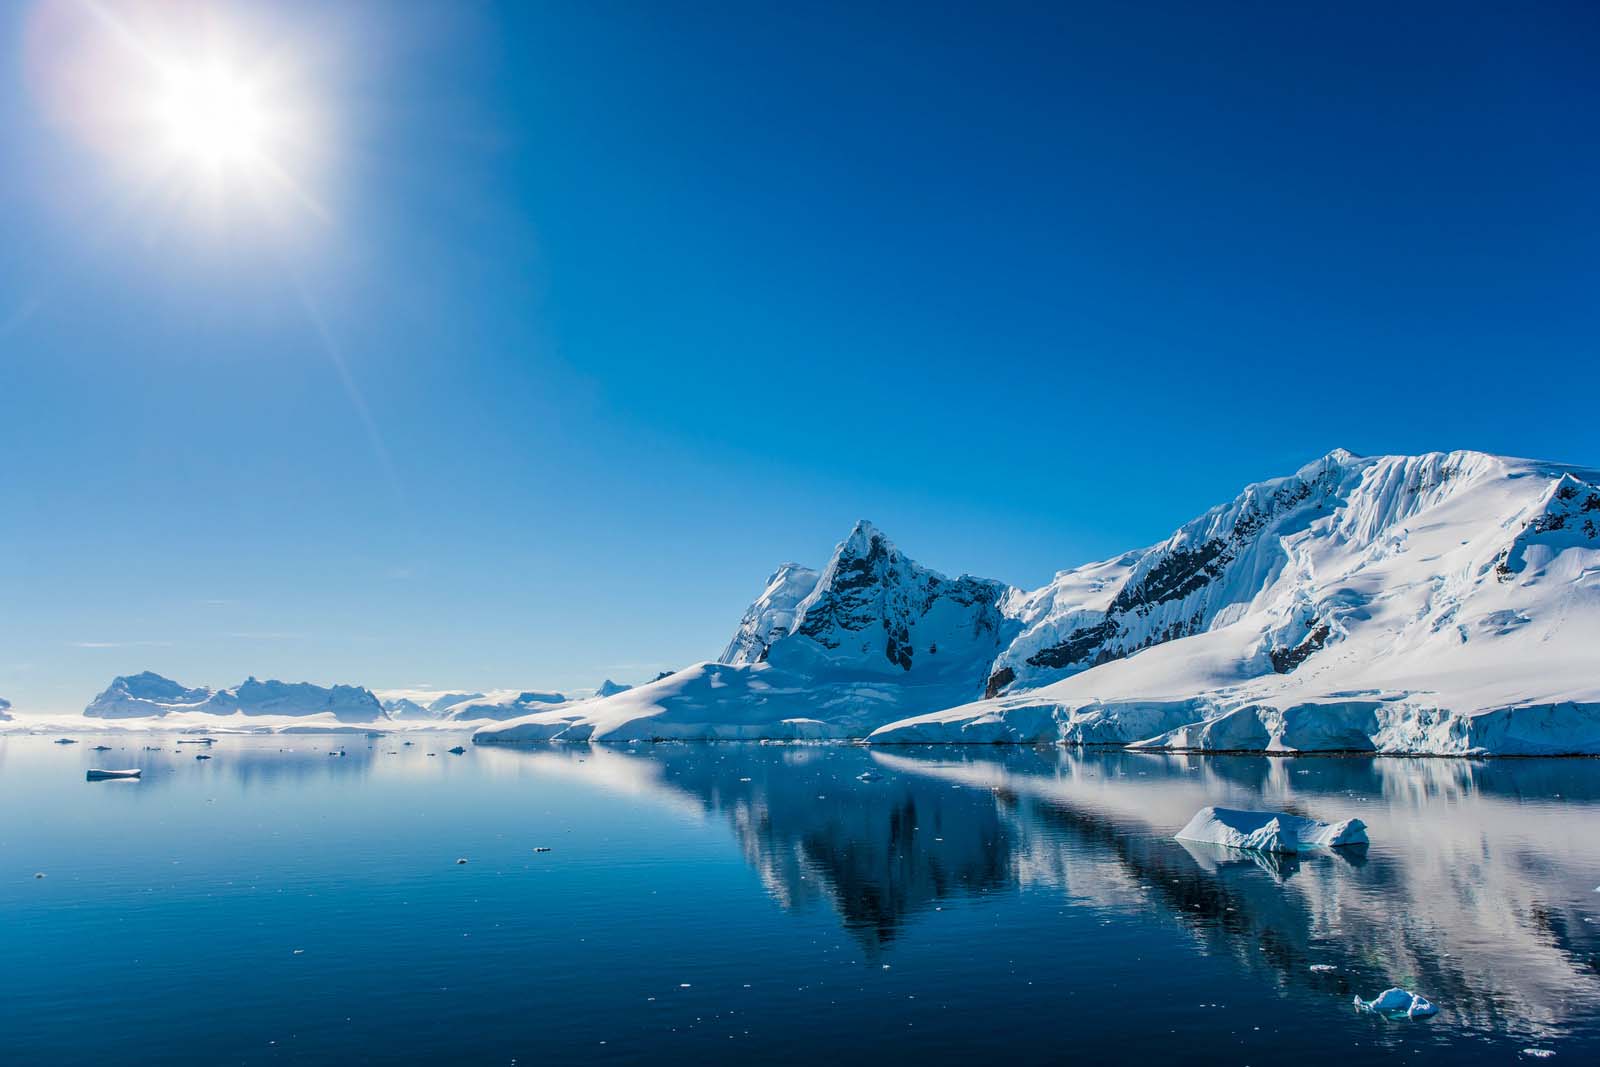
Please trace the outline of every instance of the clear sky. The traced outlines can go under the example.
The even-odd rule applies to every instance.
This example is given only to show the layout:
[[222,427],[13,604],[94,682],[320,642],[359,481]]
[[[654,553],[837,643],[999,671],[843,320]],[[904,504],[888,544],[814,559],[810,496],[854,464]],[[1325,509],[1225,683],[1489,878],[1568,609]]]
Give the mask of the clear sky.
[[[0,692],[23,710],[75,711],[115,674],[150,668],[192,684],[232,685],[248,674],[372,686],[579,687],[713,657],[776,562],[820,562],[861,516],[928,565],[1036,586],[1056,570],[1156,540],[1205,507],[1340,445],[1365,454],[1461,447],[1600,464],[1600,422],[1593,410],[1600,284],[1600,8],[1590,5],[865,4],[513,3],[190,5],[190,23],[226,27],[230,64],[275,71],[271,92],[297,125],[274,146],[290,192],[199,180],[132,125],[111,130],[86,114],[148,91],[99,62],[69,77],[88,31],[77,0],[5,4],[0,25]],[[105,12],[189,63],[207,48],[141,7],[105,2]]]

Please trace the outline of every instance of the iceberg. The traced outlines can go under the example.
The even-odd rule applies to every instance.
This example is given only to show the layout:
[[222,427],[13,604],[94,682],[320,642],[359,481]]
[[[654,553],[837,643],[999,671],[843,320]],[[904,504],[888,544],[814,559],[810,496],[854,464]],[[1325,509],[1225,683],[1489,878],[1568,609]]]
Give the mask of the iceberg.
[[92,781],[122,779],[137,779],[141,777],[142,769],[105,769],[91,768],[86,773],[86,781]]
[[1391,987],[1372,1000],[1364,1000],[1358,996],[1353,999],[1356,1011],[1377,1014],[1392,1020],[1427,1017],[1436,1014],[1438,1009],[1425,997],[1397,987]]
[[1365,824],[1359,819],[1345,820],[1331,824],[1287,813],[1206,807],[1199,810],[1176,836],[1179,840],[1205,843],[1243,850],[1291,854],[1319,848],[1368,844]]

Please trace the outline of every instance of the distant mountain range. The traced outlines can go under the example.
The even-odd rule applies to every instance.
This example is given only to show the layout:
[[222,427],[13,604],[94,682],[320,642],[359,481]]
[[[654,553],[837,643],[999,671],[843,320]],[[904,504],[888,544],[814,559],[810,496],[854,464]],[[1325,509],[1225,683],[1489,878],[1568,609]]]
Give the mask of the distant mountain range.
[[278,715],[295,716],[326,715],[340,722],[375,722],[389,718],[377,698],[367,689],[345,685],[322,687],[307,683],[289,683],[275,680],[261,681],[253,677],[232,688],[213,690],[208,687],[191,688],[149,671],[134,675],[116,677],[108,688],[96,696],[84,710],[87,717],[109,719],[160,718],[179,713],[260,716]]

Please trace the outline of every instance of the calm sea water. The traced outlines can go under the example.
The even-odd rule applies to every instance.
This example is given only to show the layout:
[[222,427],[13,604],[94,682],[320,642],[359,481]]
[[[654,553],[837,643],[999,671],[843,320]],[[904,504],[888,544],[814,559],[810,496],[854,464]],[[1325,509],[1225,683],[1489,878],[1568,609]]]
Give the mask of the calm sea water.
[[[117,739],[99,754],[87,734],[73,747],[34,737],[0,738],[0,1060],[7,1063],[694,1062],[1046,1062],[1078,1057],[1232,1063],[1533,1062],[1526,1049],[1555,1051],[1558,1063],[1600,1062],[1600,761],[1203,758],[1117,752],[695,745],[448,748],[460,739],[223,738],[205,762],[166,738]],[[1188,848],[1171,835],[1207,802],[1366,820],[1373,842],[1365,854],[1276,863]],[[1437,1018],[1400,1024],[1354,1013],[1350,1001],[1397,983],[1440,1004]],[[87,766],[144,766],[140,783],[85,783]]]

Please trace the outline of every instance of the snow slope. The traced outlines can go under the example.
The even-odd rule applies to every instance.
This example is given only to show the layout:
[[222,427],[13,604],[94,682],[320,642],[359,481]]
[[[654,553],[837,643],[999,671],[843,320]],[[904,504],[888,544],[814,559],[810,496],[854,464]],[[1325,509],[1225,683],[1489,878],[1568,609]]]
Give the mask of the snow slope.
[[161,719],[172,715],[247,716],[323,716],[338,722],[369,723],[387,721],[388,715],[372,692],[359,687],[343,685],[323,687],[307,683],[288,683],[276,680],[260,681],[252,677],[235,687],[214,691],[206,687],[190,688],[151,672],[118,677],[89,703],[83,714],[91,719]]
[[1072,630],[1032,649],[1008,649],[1012,661],[1062,671],[1066,677],[1026,692],[1013,687],[987,699],[889,724],[872,733],[872,741],[1057,741],[1216,751],[1374,751],[1465,755],[1600,753],[1600,478],[1593,471],[1467,452],[1362,459],[1338,450],[1284,479],[1257,484],[1137,556],[1106,607],[1087,601]]
[[768,579],[764,591],[748,608],[733,638],[720,657],[721,662],[737,665],[746,665],[764,661],[770,645],[792,631],[799,604],[815,590],[819,577],[819,572],[792,562],[782,564]]

